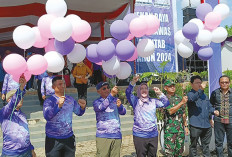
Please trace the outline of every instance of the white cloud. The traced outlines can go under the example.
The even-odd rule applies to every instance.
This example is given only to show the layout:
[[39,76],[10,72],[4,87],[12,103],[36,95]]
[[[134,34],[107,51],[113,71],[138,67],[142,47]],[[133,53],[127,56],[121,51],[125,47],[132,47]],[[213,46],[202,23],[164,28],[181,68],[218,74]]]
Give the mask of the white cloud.
[[182,8],[184,8],[190,6],[191,3],[191,7],[195,8],[200,4],[200,0],[182,0]]

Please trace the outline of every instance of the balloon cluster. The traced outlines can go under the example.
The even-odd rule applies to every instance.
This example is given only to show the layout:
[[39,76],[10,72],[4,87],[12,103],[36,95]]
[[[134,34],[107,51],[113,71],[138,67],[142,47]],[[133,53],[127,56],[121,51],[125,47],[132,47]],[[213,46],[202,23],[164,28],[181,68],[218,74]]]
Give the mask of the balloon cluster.
[[208,3],[204,3],[199,5],[196,9],[196,16],[198,17],[191,20],[186,24],[185,24],[183,28],[175,33],[174,40],[175,38],[175,42],[178,46],[177,49],[179,53],[183,58],[187,58],[191,56],[193,52],[193,51],[198,52],[198,56],[200,59],[205,61],[210,59],[212,57],[213,53],[213,49],[209,46],[211,42],[218,43],[220,43],[224,41],[227,37],[228,33],[225,28],[221,27],[217,27],[220,25],[222,19],[223,20],[229,16],[230,11],[229,7],[225,4],[220,4],[216,5],[213,9]]
[[64,60],[62,55],[67,55],[68,59],[73,63],[77,63],[83,61],[86,55],[86,51],[84,47],[80,43],[86,41],[89,37],[91,33],[91,29],[90,25],[87,21],[83,20],[78,16],[73,14],[65,16],[67,12],[67,3],[63,0],[48,0],[46,3],[46,14],[41,16],[38,21],[37,26],[32,28],[28,26],[24,25],[19,26],[14,30],[13,35],[13,39],[16,45],[24,50],[29,48],[33,46],[39,48],[45,48],[46,53],[44,56],[47,61],[48,65],[47,66],[47,70],[53,72],[58,72],[62,70],[64,66]]
[[19,82],[19,79],[22,74],[24,74],[25,78],[27,81],[30,80],[32,74],[35,75],[39,75],[45,72],[48,67],[48,63],[45,57],[41,55],[37,54],[32,56],[26,61],[21,55],[17,54],[11,54],[7,56],[6,56],[4,60],[3,61],[3,66],[5,71],[13,76],[13,79],[17,82]]
[[155,47],[154,42],[149,39],[141,39],[137,45],[137,47],[130,41],[135,37],[141,37],[145,35],[151,35],[155,33],[158,29],[160,25],[160,21],[155,15],[141,16],[140,17],[135,14],[130,13],[126,15],[123,20],[117,20],[112,23],[110,27],[110,32],[113,38],[106,39],[101,41],[97,44],[92,44],[87,47],[87,53],[86,55],[89,61],[99,64],[102,64],[103,70],[106,76],[110,78],[115,76],[120,79],[125,79],[129,77],[131,73],[131,68],[129,64],[125,62],[119,62],[122,61],[134,61],[139,56],[143,57],[147,57],[154,53]]

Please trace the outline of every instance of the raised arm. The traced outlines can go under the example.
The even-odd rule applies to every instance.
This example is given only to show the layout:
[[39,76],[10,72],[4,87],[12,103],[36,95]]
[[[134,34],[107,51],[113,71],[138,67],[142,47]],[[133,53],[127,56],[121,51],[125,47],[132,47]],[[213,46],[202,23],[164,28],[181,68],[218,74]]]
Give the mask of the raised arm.
[[188,99],[187,95],[186,97],[185,95],[182,99],[182,101],[173,107],[169,109],[168,110],[169,114],[171,115],[177,112],[181,107],[182,106],[187,103]]
[[156,94],[159,98],[160,99],[154,99],[156,100],[155,104],[156,102],[156,107],[159,108],[170,106],[168,105],[170,104],[168,99],[161,91],[158,87],[154,87],[153,89]]
[[204,93],[204,91],[200,89],[196,92],[195,93],[190,91],[187,95],[188,97],[188,101],[193,102],[198,100],[200,96],[202,96]]
[[78,116],[82,116],[85,112],[86,105],[86,101],[84,99],[80,99],[79,98],[78,103],[74,100],[74,108],[73,112]]
[[139,80],[139,76],[134,76],[127,89],[126,90],[126,96],[130,104],[134,109],[137,103],[138,99],[133,93],[132,93],[134,89],[134,85],[135,86],[137,81]]
[[107,110],[106,109],[110,104],[111,103],[115,100],[115,96],[114,98],[110,93],[107,98],[102,101],[98,100],[95,100],[93,103],[94,110],[97,112],[103,111]]
[[121,115],[125,115],[126,114],[126,110],[122,103],[121,104],[121,100],[119,99],[117,99],[117,103],[118,113]]

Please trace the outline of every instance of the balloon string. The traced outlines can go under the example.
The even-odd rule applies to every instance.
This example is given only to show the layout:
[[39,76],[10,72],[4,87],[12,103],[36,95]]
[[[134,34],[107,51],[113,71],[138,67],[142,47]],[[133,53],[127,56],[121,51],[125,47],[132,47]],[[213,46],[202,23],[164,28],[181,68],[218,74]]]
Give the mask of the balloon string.
[[[16,99],[12,112],[10,118],[10,122],[12,120],[12,116],[14,111],[15,110],[17,105],[16,105],[18,97],[18,89],[16,92]],[[22,92],[21,94],[21,101],[22,99]]]
[[64,90],[64,97],[65,95],[65,83],[63,71],[62,72],[62,77]]

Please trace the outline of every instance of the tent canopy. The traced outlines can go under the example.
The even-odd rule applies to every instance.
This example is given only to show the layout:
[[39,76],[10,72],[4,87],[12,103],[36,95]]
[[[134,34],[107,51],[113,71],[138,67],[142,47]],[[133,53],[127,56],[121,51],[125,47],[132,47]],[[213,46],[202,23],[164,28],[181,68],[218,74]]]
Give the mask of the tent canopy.
[[[68,6],[68,10],[66,15],[71,14],[75,14],[79,16],[90,23],[92,30],[91,37],[84,44],[89,45],[87,44],[95,43],[99,42],[103,37],[111,37],[109,30],[110,25],[114,20],[121,19],[128,13],[129,8],[133,9],[134,4],[135,0],[79,0],[81,1],[73,0],[65,0]],[[15,46],[12,37],[13,32],[16,27],[22,25],[27,25],[31,27],[37,26],[37,23],[40,16],[46,14],[45,7],[47,0],[2,0],[0,4],[0,46]]]

